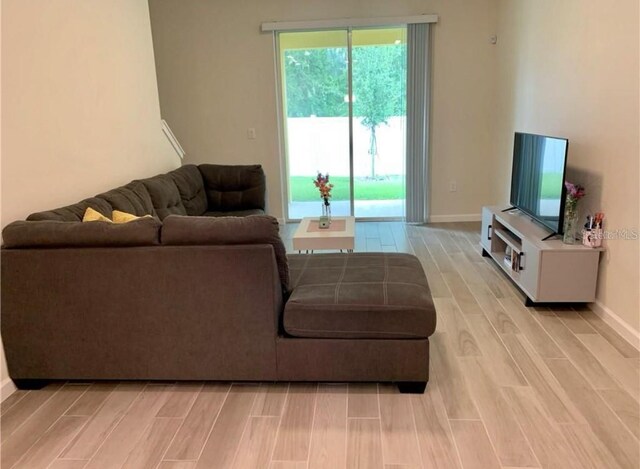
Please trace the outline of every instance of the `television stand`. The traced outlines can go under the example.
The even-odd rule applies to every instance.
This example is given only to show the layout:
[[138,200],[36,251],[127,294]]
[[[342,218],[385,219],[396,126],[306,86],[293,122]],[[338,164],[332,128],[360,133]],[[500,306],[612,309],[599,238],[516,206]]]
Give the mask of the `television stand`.
[[533,305],[539,303],[585,303],[595,301],[599,259],[602,248],[590,248],[580,244],[568,245],[557,239],[549,239],[548,231],[521,212],[505,212],[499,207],[483,207],[482,217],[481,245],[484,256],[492,258],[511,280],[526,296],[526,305]]

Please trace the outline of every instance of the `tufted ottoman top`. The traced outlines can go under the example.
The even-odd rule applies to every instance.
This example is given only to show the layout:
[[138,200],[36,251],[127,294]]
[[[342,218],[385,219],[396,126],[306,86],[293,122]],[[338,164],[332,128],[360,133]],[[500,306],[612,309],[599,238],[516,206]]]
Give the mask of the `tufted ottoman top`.
[[290,336],[310,338],[381,339],[426,339],[435,331],[436,315],[426,277],[419,260],[414,255],[394,253],[357,253],[353,254],[328,254],[288,255],[292,286],[292,292],[285,306],[283,318],[283,328]]

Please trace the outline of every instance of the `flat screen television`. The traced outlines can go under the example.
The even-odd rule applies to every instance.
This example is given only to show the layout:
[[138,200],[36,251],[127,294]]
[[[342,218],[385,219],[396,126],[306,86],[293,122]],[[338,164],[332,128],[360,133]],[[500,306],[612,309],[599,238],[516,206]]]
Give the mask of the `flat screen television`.
[[563,227],[565,192],[564,186],[568,143],[567,139],[515,132],[510,202],[512,206],[524,212],[555,233],[561,234]]

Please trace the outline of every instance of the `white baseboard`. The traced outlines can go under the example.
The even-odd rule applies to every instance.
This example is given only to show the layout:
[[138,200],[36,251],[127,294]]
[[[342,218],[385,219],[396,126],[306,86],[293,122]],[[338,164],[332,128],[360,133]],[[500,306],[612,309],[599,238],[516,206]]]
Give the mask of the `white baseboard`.
[[17,390],[17,389],[11,378],[5,378],[7,379],[3,380],[0,386],[0,400],[3,401]]
[[459,214],[457,215],[433,215],[429,217],[429,222],[432,223],[461,222],[474,222],[481,221],[481,214]]
[[613,329],[623,338],[639,351],[640,349],[640,331],[635,330],[610,309],[599,301],[590,304],[591,310]]

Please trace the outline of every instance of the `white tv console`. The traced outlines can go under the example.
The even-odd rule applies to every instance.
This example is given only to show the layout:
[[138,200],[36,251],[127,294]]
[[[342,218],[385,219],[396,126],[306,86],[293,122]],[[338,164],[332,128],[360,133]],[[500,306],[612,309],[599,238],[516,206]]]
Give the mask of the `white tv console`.
[[[526,305],[531,307],[537,303],[558,303],[562,302],[583,303],[595,301],[599,259],[602,248],[591,248],[578,244],[572,245],[564,244],[561,239],[542,240],[550,233],[526,214],[517,210],[503,213],[502,207],[483,207],[481,240],[482,254],[494,259],[510,278],[527,296]],[[507,262],[504,257],[510,247],[512,254]]]

